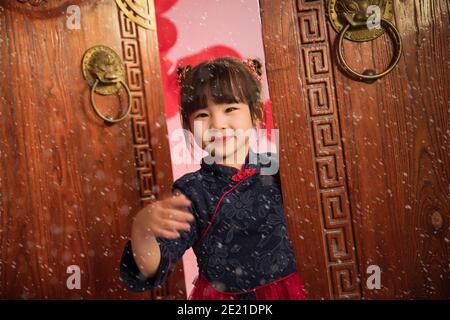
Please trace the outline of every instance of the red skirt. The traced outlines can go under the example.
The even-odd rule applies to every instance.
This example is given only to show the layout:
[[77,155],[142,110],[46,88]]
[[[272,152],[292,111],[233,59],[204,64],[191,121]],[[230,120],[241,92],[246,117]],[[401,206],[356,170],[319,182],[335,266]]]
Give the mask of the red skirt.
[[304,300],[306,297],[300,278],[297,272],[295,272],[285,277],[248,291],[236,293],[224,292],[219,291],[213,287],[205,277],[201,273],[197,278],[195,282],[194,288],[189,298],[191,300],[236,300],[238,295],[245,293],[254,292],[256,296],[256,300]]

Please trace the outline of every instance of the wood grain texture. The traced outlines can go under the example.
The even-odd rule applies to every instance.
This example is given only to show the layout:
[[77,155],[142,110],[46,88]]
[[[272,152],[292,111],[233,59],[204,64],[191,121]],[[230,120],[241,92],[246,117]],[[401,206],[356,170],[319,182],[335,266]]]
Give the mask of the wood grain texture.
[[[450,298],[450,194],[449,190],[450,164],[448,149],[449,117],[448,112],[449,90],[450,86],[448,64],[450,58],[448,49],[449,39],[449,3],[445,1],[394,1],[395,23],[402,37],[404,49],[399,65],[391,74],[375,83],[367,84],[351,80],[342,73],[335,60],[335,83],[343,132],[345,139],[344,146],[349,172],[350,195],[352,204],[357,248],[360,259],[360,270],[365,272],[370,265],[379,265],[382,271],[382,290],[364,290],[364,299],[411,299]],[[393,53],[389,37],[385,35],[372,42],[360,44],[346,42],[345,49],[348,59],[356,69],[375,68],[379,70],[387,66]],[[334,43],[335,33],[329,24],[330,39]]]
[[[155,200],[170,195],[173,181],[169,142],[164,108],[163,87],[162,87],[158,41],[156,30],[146,30],[138,27],[137,45],[139,46],[141,60],[139,65],[142,70],[141,85],[145,90],[143,98],[139,92],[135,106],[141,105],[136,109],[145,111],[142,116],[139,111],[137,116],[133,118],[133,136],[135,151],[136,166],[140,183],[141,203],[143,207]],[[181,259],[163,287],[153,291],[151,296],[155,299],[186,299],[186,290],[182,260]],[[134,66],[134,57],[126,53],[132,51],[128,44],[128,40],[123,35],[123,55],[129,57],[129,79],[138,78],[130,71]],[[148,139],[142,145],[141,132],[147,132]],[[124,21],[128,21],[123,14],[119,12]],[[154,17],[154,9],[150,10]],[[149,1],[152,5],[154,1]]]
[[[81,10],[81,30],[66,29],[65,7],[58,1],[49,0],[38,7],[29,6],[15,2],[1,3],[0,12],[0,111],[0,243],[0,298],[37,299],[116,299],[181,298],[185,297],[184,281],[180,266],[167,286],[158,292],[141,294],[128,293],[119,279],[119,262],[125,242],[129,235],[132,216],[145,204],[170,189],[172,178],[161,91],[156,32],[136,30],[124,19],[113,1],[78,2]],[[119,124],[107,127],[95,115],[89,103],[89,90],[83,78],[80,66],[82,56],[87,49],[98,44],[110,46],[121,56],[126,65],[127,79],[133,98],[132,116]],[[125,96],[122,92],[121,98],[96,96],[97,105],[103,113],[117,115],[123,112]],[[66,285],[68,265],[78,265],[82,271],[81,290],[68,290]]]
[[[283,196],[287,214],[289,231],[296,250],[299,270],[310,298],[412,299],[417,298],[449,298],[450,282],[449,259],[450,239],[449,204],[450,196],[448,187],[450,162],[448,155],[449,118],[447,111],[449,98],[448,1],[395,1],[395,23],[404,42],[404,53],[399,65],[391,74],[375,83],[369,84],[354,81],[344,74],[336,58],[336,34],[327,20],[325,12],[326,2],[317,0],[279,1],[260,0],[263,33],[270,93],[275,124],[280,130],[280,155]],[[362,43],[345,42],[345,56],[355,70],[373,69],[380,70],[387,67],[393,54],[391,40],[386,34],[372,42]],[[369,290],[366,285],[367,267],[377,264],[381,269],[381,290]]]
[[296,250],[299,271],[309,298],[313,299],[346,298],[358,298],[360,294],[357,279],[357,274],[350,215],[345,187],[345,176],[336,111],[334,92],[331,84],[333,77],[329,59],[327,37],[324,26],[323,5],[318,2],[306,3],[300,2],[298,6],[294,1],[261,1],[264,42],[271,99],[273,105],[275,126],[280,129],[280,158],[283,195],[289,230]]

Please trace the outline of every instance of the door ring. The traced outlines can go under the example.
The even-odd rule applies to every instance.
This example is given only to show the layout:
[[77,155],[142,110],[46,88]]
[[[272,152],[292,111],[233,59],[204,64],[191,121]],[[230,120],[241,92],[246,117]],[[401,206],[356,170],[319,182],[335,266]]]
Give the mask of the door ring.
[[389,21],[381,18],[381,25],[390,30],[389,34],[393,36],[394,50],[394,55],[390,64],[388,68],[384,71],[377,74],[370,74],[370,71],[367,70],[362,73],[358,73],[349,66],[345,59],[343,44],[346,32],[350,29],[350,23],[346,24],[346,25],[339,34],[338,47],[338,58],[340,63],[345,70],[351,75],[357,79],[361,81],[365,81],[370,82],[374,81],[383,77],[390,73],[396,66],[399,62],[402,52],[402,43],[401,38],[399,32],[395,26]]
[[132,104],[131,93],[126,83],[122,80],[120,80],[120,84],[123,86],[127,93],[128,99],[128,107],[126,111],[123,115],[116,119],[114,119],[111,117],[106,117],[99,112],[96,105],[94,98],[95,91],[97,86],[99,82],[99,79],[96,79],[95,82],[91,88],[90,93],[90,101],[95,113],[108,124],[111,124],[119,122],[126,118],[129,114],[131,110]]

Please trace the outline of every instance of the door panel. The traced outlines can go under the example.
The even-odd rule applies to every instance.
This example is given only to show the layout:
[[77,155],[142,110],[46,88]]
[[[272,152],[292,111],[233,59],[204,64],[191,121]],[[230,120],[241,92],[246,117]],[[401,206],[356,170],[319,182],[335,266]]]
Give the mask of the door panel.
[[[449,235],[449,192],[448,123],[447,103],[449,98],[448,1],[394,1],[394,22],[403,40],[403,54],[397,68],[387,76],[371,84],[355,81],[344,73],[336,58],[336,33],[328,21],[326,14],[327,2],[311,0],[285,1],[261,1],[263,30],[270,92],[272,98],[274,122],[280,130],[280,156],[283,193],[288,219],[288,226],[297,252],[298,266],[310,298],[395,299],[450,298]],[[359,71],[370,68],[378,70],[386,68],[394,52],[389,36],[384,35],[372,42],[362,43],[345,42],[345,54],[352,67]],[[369,289],[366,282],[370,275],[367,271],[373,264],[381,269],[381,289]]]
[[[135,23],[113,1],[49,1],[0,1],[0,77],[1,108],[0,125],[0,199],[1,233],[0,298],[53,298],[97,299],[116,298],[185,298],[181,264],[166,286],[152,294],[131,294],[126,291],[119,278],[119,262],[125,242],[129,236],[131,219],[140,207],[170,191],[172,177],[161,87],[159,60],[153,5],[153,1],[140,1],[137,5],[148,14],[148,30]],[[109,46],[118,53],[125,65],[127,83],[130,89],[132,105],[131,114],[123,121],[113,125],[106,125],[93,112],[89,99],[89,89],[81,70],[81,61],[85,51],[95,45]],[[95,95],[95,100],[101,113],[117,116],[125,112],[127,97],[122,89],[119,97]],[[78,265],[81,272],[81,289],[69,290],[66,285],[69,265]],[[79,7],[80,29],[68,28],[68,20],[73,18],[73,11],[66,11],[71,4]]]
[[[450,298],[450,196],[448,186],[450,179],[448,148],[448,107],[450,83],[448,69],[449,54],[448,47],[449,34],[448,27],[448,1],[394,1],[395,24],[400,32],[403,44],[403,55],[399,64],[393,73],[373,84],[367,84],[350,80],[334,64],[336,89],[343,134],[345,138],[344,147],[349,170],[348,176],[356,242],[365,298],[390,298],[409,299]],[[386,34],[375,41],[361,45],[351,42],[345,44],[346,55],[360,71],[367,67],[385,68],[393,54],[392,42]],[[378,265],[382,271],[382,288],[378,290],[368,290],[365,285],[366,271],[370,265]],[[335,34],[328,25],[331,42],[335,42]]]

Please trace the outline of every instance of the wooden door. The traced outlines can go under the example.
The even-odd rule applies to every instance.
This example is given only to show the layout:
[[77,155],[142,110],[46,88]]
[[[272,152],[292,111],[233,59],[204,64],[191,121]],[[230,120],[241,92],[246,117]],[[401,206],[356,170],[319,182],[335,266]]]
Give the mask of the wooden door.
[[[166,286],[152,294],[131,294],[126,291],[119,278],[119,262],[125,242],[129,236],[131,219],[140,207],[170,190],[172,177],[163,103],[153,1],[75,1],[46,0],[0,1],[0,244],[0,298],[29,299],[56,299],[185,298],[185,291],[181,264],[177,269]],[[131,114],[124,121],[108,126],[94,113],[89,100],[89,88],[83,77],[81,66],[82,57],[89,48],[98,45],[109,46],[119,54],[125,66],[126,79],[131,95]],[[122,89],[119,96],[95,96],[98,107],[103,114],[120,115],[127,108],[125,93]],[[67,267],[77,265],[81,273],[81,289],[68,289],[66,282],[71,273],[67,273]]]
[[[450,299],[450,255],[449,132],[448,102],[449,98],[449,5],[447,0],[394,1],[394,21],[403,41],[403,53],[399,65],[392,73],[372,84],[354,81],[344,73],[336,59],[336,33],[329,23],[326,13],[328,1],[316,0],[260,0],[269,87],[275,124],[280,130],[280,152],[282,187],[288,218],[289,230],[296,249],[298,266],[311,299]],[[389,64],[393,51],[390,38],[386,34],[371,42],[357,43],[345,41],[346,58],[358,72],[371,67],[380,70]],[[381,289],[369,289],[367,281],[372,273],[370,266],[379,266],[381,273]]]

